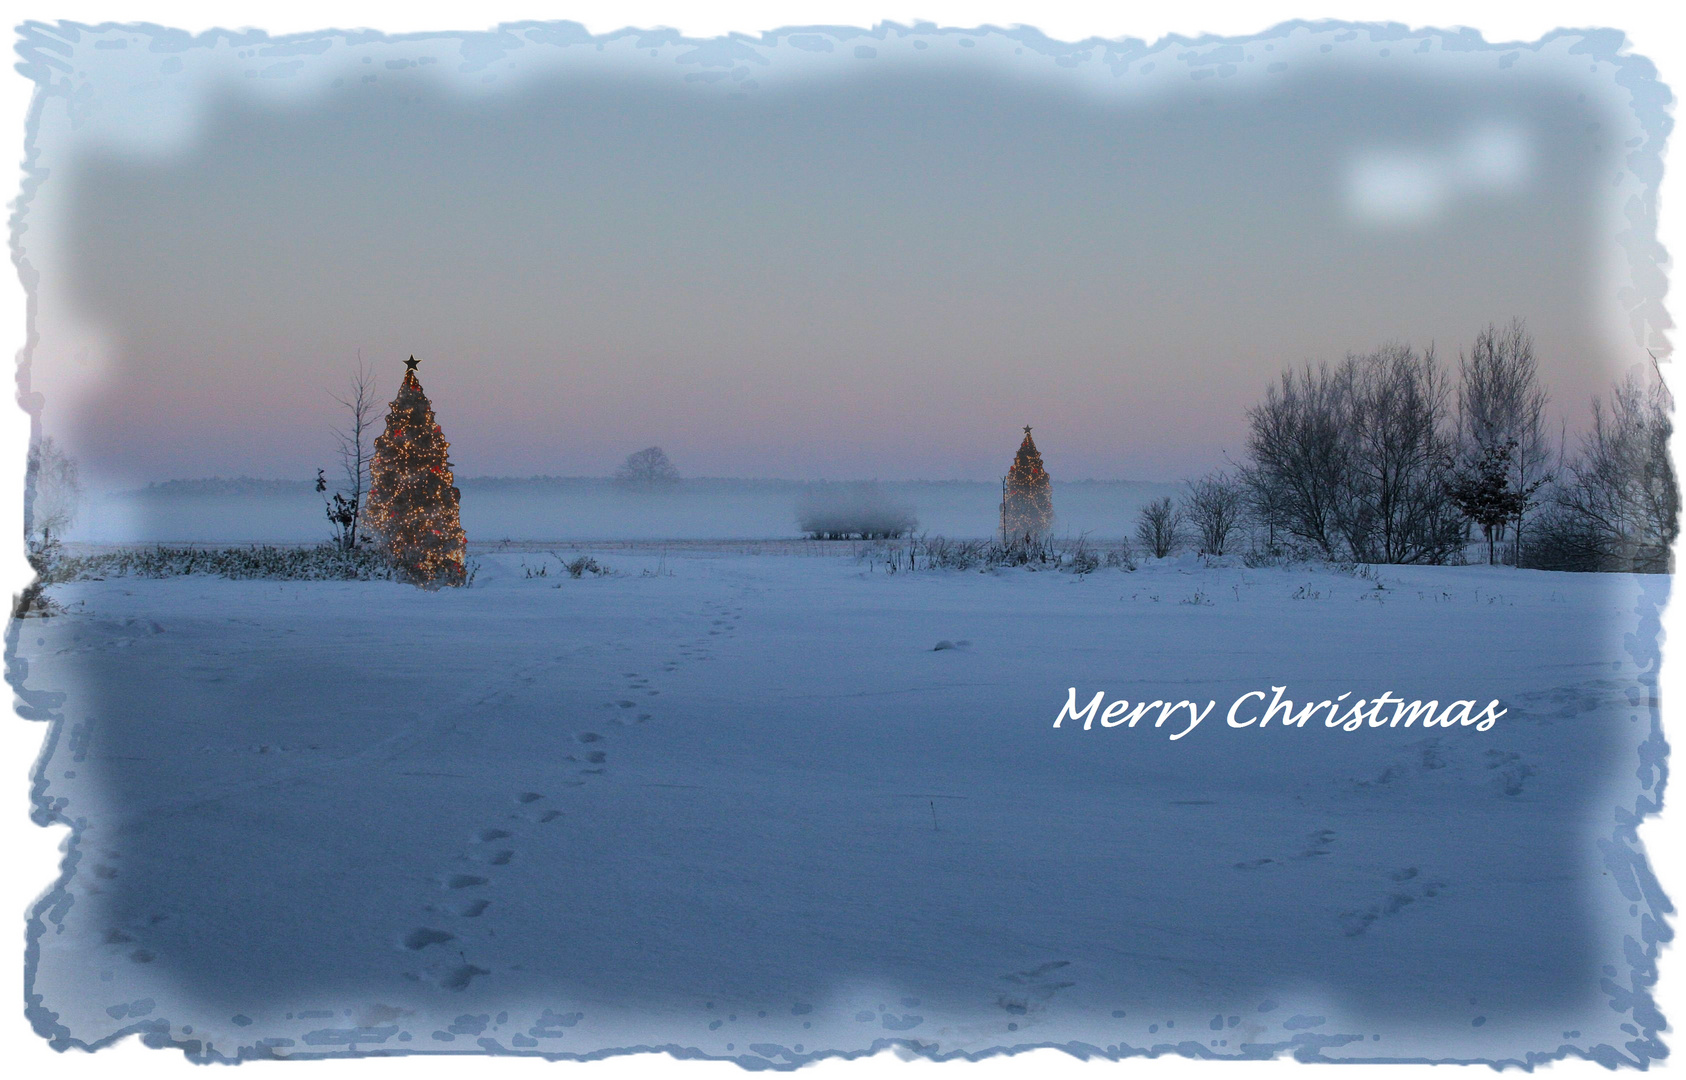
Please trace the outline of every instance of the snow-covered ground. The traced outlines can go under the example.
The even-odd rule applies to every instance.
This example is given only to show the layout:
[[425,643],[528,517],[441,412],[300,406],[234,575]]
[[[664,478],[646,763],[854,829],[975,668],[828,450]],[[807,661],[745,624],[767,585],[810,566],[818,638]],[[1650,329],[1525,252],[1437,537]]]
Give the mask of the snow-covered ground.
[[[394,584],[115,579],[55,587],[69,614],[19,626],[16,671],[26,704],[54,720],[35,792],[43,816],[77,824],[62,884],[40,908],[30,1002],[37,1030],[64,1043],[92,1044],[138,1028],[212,1056],[495,1050],[573,1055],[644,1046],[779,1065],[899,1039],[938,1055],[1047,1044],[1238,1055],[1291,1045],[1337,1058],[1521,1059],[1562,1049],[1628,1057],[1649,1017],[1627,997],[1659,902],[1624,858],[1623,823],[1650,793],[1656,621],[1668,580],[1468,568],[1384,568],[1376,581],[1320,568],[1207,568],[1185,558],[1127,571],[886,574],[852,559],[689,549],[603,553],[616,575],[570,580],[541,553],[486,554],[472,589],[429,593]],[[1227,729],[1221,715],[1242,692],[1276,685],[1293,697],[1500,698],[1509,711],[1492,730]],[[1052,727],[1070,686],[1090,695],[1218,701],[1206,723],[1177,742],[1156,729]]]

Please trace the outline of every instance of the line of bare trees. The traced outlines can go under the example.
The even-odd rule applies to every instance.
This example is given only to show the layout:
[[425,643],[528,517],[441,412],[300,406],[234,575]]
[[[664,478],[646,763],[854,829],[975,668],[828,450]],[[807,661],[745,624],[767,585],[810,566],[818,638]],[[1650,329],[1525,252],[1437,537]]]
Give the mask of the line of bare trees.
[[1667,572],[1678,527],[1679,493],[1668,450],[1673,403],[1658,371],[1629,376],[1592,403],[1592,428],[1575,439],[1553,430],[1546,412],[1551,398],[1540,381],[1532,338],[1520,320],[1483,330],[1454,370],[1428,351],[1394,344],[1339,362],[1286,371],[1249,413],[1246,458],[1235,468],[1190,483],[1181,501],[1162,499],[1142,509],[1136,537],[1148,553],[1162,556],[1186,545],[1220,556],[1244,545],[1249,554],[1377,563],[1441,563],[1463,560],[1472,537],[1483,541],[1487,560],[1545,569]]

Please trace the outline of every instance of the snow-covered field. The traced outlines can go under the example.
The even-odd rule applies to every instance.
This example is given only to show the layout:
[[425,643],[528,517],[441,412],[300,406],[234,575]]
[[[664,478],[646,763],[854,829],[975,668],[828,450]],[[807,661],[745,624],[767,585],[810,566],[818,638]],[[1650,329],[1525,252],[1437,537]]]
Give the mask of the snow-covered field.
[[[688,549],[603,552],[616,575],[570,580],[540,553],[484,554],[474,588],[430,594],[396,584],[114,579],[55,587],[69,614],[21,624],[16,645],[24,701],[53,722],[35,793],[43,816],[77,824],[62,884],[40,907],[30,1003],[37,1030],[64,1043],[92,1044],[138,1028],[212,1057],[489,1049],[571,1056],[642,1046],[783,1065],[899,1039],[937,1055],[1046,1044],[1242,1055],[1290,1045],[1336,1058],[1520,1059],[1570,1048],[1614,1061],[1654,1020],[1628,995],[1659,902],[1625,856],[1624,824],[1653,784],[1655,620],[1668,580],[1468,568],[1384,568],[1376,581],[1323,568],[1208,568],[1184,558],[1125,571],[888,574],[851,559]],[[1279,684],[1293,697],[1500,698],[1509,711],[1492,730],[1227,729],[1222,714],[1241,693]],[[1176,742],[1153,728],[1052,726],[1071,686],[1084,694],[1219,702],[1203,726]]]

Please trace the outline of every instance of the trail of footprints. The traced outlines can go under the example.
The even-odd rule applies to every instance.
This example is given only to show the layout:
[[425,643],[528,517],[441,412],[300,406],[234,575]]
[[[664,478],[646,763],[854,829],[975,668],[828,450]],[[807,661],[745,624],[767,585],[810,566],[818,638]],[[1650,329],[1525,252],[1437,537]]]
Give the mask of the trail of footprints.
[[1437,897],[1447,887],[1444,881],[1434,880],[1422,881],[1418,867],[1410,866],[1393,872],[1389,875],[1392,885],[1389,895],[1381,902],[1360,910],[1349,911],[1341,914],[1340,921],[1345,934],[1350,937],[1363,934],[1378,919],[1394,915],[1405,907],[1421,899]]
[[451,991],[463,991],[478,977],[491,974],[491,970],[473,962],[468,955],[468,920],[478,920],[492,907],[496,871],[515,862],[518,852],[517,844],[534,830],[563,818],[562,810],[543,806],[544,794],[525,790],[514,795],[501,825],[479,830],[457,858],[458,869],[438,879],[443,898],[426,906],[428,924],[412,928],[402,939],[402,947],[423,959],[419,969],[405,973],[413,981],[424,981]]
[[1290,854],[1274,857],[1262,857],[1234,864],[1236,869],[1254,870],[1270,864],[1307,860],[1330,854],[1329,846],[1336,837],[1336,832],[1324,828],[1305,837],[1301,850]]
[[[1421,899],[1433,899],[1448,887],[1445,881],[1422,879],[1418,866],[1410,866],[1388,873],[1388,894],[1383,900],[1360,909],[1343,912],[1337,918],[1346,936],[1353,937],[1363,934],[1379,919],[1391,916]],[[1313,859],[1328,855],[1337,836],[1333,830],[1323,829],[1307,836],[1300,851],[1283,857],[1263,857],[1236,863],[1234,868],[1242,870],[1258,870],[1268,865]]]
[[[468,868],[446,874],[439,880],[445,899],[426,905],[429,924],[414,927],[401,938],[402,947],[422,960],[419,968],[405,973],[406,979],[432,984],[450,991],[465,991],[476,978],[493,973],[468,959],[467,920],[479,919],[493,906],[496,870],[517,860],[520,843],[531,835],[524,831],[550,824],[564,816],[560,809],[544,806],[545,793],[523,790],[512,797],[513,806],[499,825],[480,830],[455,860]],[[710,619],[707,631],[677,648],[678,657],[664,661],[660,668],[665,675],[676,671],[682,662],[709,660],[711,639],[734,634],[744,608],[715,602],[706,606],[705,617]],[[649,699],[661,696],[649,677],[634,671],[622,672],[623,696],[602,704],[609,726],[625,727],[627,713],[653,706]],[[579,748],[562,759],[579,776],[604,775],[608,759],[606,735],[588,729],[575,735]],[[650,711],[637,711],[632,723],[642,724],[654,718]],[[562,786],[581,786],[587,780],[561,780]]]

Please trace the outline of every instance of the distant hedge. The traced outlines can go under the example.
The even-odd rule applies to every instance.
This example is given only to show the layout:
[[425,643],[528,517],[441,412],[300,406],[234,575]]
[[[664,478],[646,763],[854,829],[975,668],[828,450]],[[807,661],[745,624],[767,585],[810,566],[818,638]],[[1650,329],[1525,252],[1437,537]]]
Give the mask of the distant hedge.
[[796,508],[799,529],[816,539],[887,539],[905,536],[918,526],[913,506],[894,499],[874,482],[836,484],[828,483],[813,485],[804,492]]
[[329,544],[312,547],[253,546],[209,548],[159,546],[149,549],[127,548],[87,555],[60,555],[43,568],[42,579],[50,583],[124,576],[163,578],[194,574],[214,575],[232,579],[305,580],[390,580],[394,573],[381,554],[366,547],[348,550]]

